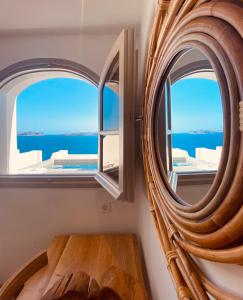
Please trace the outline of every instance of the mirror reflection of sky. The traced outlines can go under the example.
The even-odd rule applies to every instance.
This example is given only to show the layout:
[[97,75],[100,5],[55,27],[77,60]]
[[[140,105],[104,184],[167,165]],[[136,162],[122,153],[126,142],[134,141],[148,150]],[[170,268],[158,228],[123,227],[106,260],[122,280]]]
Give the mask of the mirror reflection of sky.
[[103,92],[103,130],[118,130],[119,126],[119,97],[117,93],[113,91],[110,87],[106,86],[105,85]]
[[171,86],[171,106],[172,132],[210,131],[223,131],[223,117],[222,104],[219,86],[217,81],[198,78],[191,78],[189,79],[183,79],[179,80]]
[[63,78],[52,79],[44,80],[32,85],[19,94],[17,101],[17,132],[24,132],[31,131],[38,132],[42,132],[46,134],[76,133],[83,132],[97,132],[98,128],[98,89],[89,83],[77,79]]

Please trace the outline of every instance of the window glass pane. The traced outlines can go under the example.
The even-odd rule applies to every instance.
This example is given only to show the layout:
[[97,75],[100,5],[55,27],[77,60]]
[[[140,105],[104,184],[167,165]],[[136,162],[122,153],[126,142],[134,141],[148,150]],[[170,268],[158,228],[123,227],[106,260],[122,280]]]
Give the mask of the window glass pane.
[[118,130],[119,128],[119,57],[117,56],[108,73],[105,84],[103,90],[103,127],[102,129],[106,131],[111,131]]
[[103,169],[102,171],[108,175],[114,180],[118,183],[119,179],[119,136],[118,134],[116,135],[111,135],[103,136],[103,164]]

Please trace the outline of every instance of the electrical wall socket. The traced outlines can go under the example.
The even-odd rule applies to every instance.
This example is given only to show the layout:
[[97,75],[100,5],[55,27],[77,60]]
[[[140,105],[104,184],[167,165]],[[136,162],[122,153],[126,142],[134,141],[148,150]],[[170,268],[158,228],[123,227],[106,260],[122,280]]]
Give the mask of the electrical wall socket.
[[109,200],[97,200],[97,202],[98,212],[102,214],[107,214],[111,213],[112,208],[111,203],[111,201]]

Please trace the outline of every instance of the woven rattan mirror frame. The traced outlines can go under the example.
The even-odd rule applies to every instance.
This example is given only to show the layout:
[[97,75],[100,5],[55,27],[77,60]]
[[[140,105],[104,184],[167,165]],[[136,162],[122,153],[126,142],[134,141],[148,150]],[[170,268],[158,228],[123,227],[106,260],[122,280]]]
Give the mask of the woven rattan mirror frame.
[[[221,290],[215,286],[205,277],[192,260],[189,254],[211,261],[232,264],[243,264],[243,186],[242,182],[243,174],[243,135],[241,125],[242,114],[240,109],[243,96],[243,44],[242,40],[243,30],[242,18],[243,14],[243,1],[236,0],[159,0],[151,38],[145,80],[145,92],[143,112],[144,119],[143,126],[143,153],[146,182],[151,209],[158,231],[159,235],[180,299],[208,299],[207,291],[218,299],[240,299]],[[159,87],[166,78],[166,73],[171,63],[176,56],[187,47],[197,47],[206,54],[213,66],[220,84],[223,100],[225,124],[226,125],[225,154],[221,162],[221,166],[214,184],[207,195],[194,206],[186,206],[179,203],[170,193],[165,179],[159,170],[155,152],[154,131],[154,111]]]

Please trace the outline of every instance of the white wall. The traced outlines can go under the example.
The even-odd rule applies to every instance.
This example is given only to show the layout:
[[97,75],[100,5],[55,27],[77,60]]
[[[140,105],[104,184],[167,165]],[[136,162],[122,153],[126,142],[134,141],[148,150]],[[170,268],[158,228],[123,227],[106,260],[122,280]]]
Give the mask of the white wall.
[[228,265],[220,263],[216,263],[196,258],[194,258],[195,262],[199,265],[201,269],[207,277],[219,287],[225,291],[226,291],[242,299],[243,293],[242,281],[243,275],[243,270],[242,266],[238,265]]
[[[11,189],[3,188],[0,192],[0,282],[3,283],[18,267],[40,251],[45,249],[55,235],[73,233],[91,233],[136,232],[136,205],[129,203],[115,201],[102,189]],[[111,213],[107,214],[101,213],[101,205],[103,201],[107,201],[111,203]]]
[[142,245],[145,264],[145,266],[148,278],[148,285],[150,289],[153,300],[168,299],[173,300],[177,299],[177,295],[175,290],[173,284],[172,280],[167,268],[167,263],[161,247],[160,243],[154,223],[150,210],[149,203],[146,194],[144,180],[141,167],[138,174],[137,172],[136,197],[138,208],[138,230]]
[[[135,196],[138,207],[138,231],[142,245],[146,271],[148,276],[148,284],[150,288],[152,298],[155,300],[168,299],[173,300],[178,298],[175,290],[169,273],[167,269],[167,263],[161,248],[152,216],[150,212],[148,198],[147,200],[143,172],[141,150],[141,124],[137,124],[136,135],[137,154],[136,181],[136,196]],[[140,38],[139,65],[139,92],[136,107],[137,115],[141,115],[141,110],[143,98],[142,92],[143,88],[143,77],[145,66],[147,50],[155,9],[156,0],[149,0],[144,8],[144,13],[142,21]]]
[[12,64],[25,59],[38,58],[52,58],[69,59],[86,66],[98,74],[101,72],[106,57],[111,47],[117,36],[115,35],[97,35],[93,34],[91,35],[69,34],[54,34],[46,35],[38,33],[34,35],[28,34],[5,36],[0,36],[1,53],[0,56],[0,70]]

